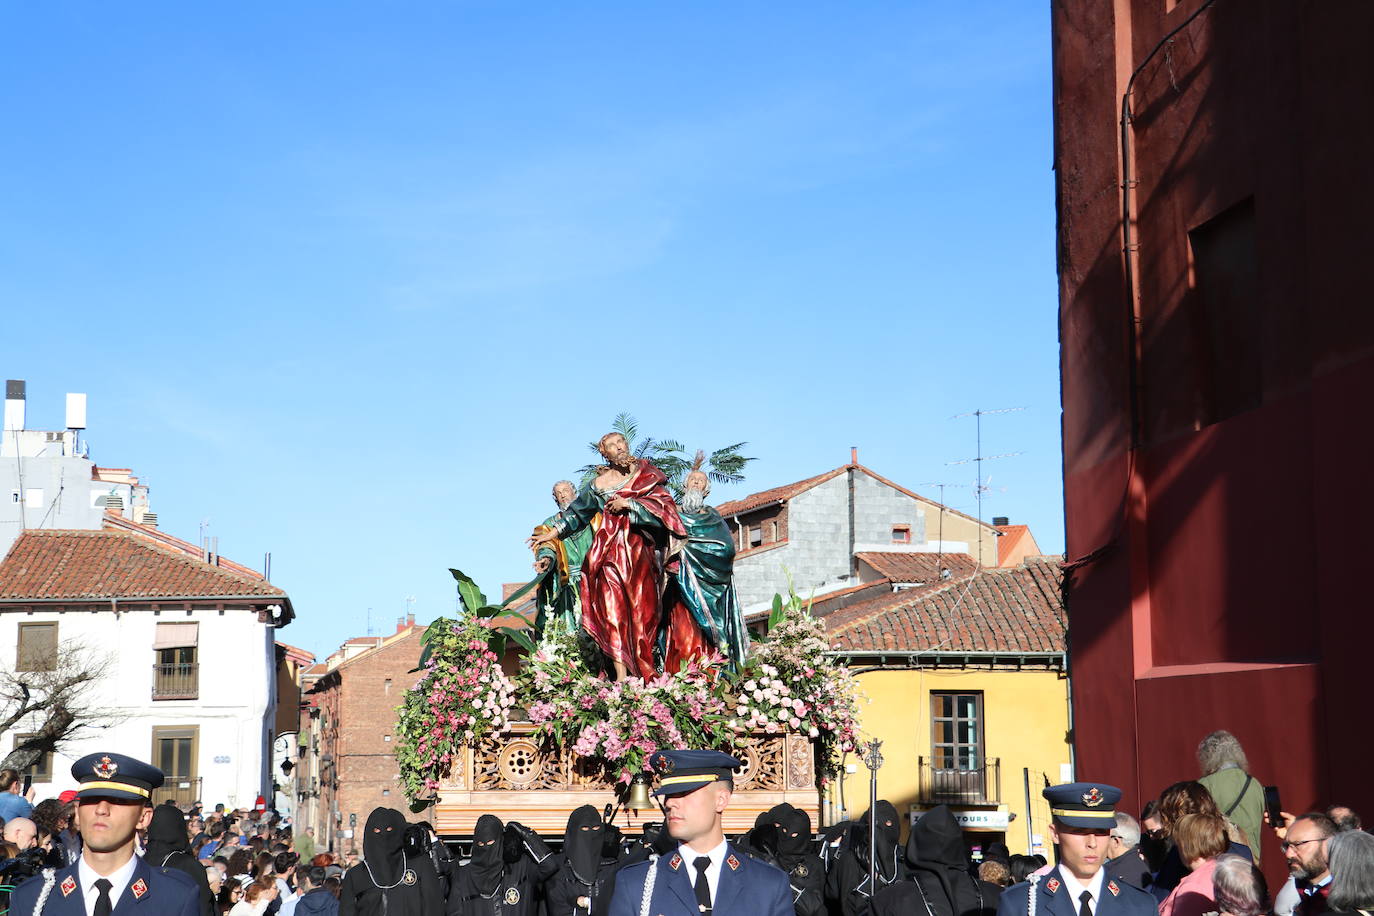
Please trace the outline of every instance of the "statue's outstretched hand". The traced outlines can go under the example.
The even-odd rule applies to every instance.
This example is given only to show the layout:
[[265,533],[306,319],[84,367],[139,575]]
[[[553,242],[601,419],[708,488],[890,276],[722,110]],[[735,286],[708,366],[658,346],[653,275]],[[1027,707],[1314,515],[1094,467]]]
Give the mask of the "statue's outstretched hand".
[[618,514],[626,513],[629,509],[632,502],[628,499],[623,497],[618,497],[609,501],[606,505],[607,511]]
[[544,544],[556,539],[557,535],[552,529],[547,531],[535,533],[526,541],[528,547],[535,549]]
[[538,559],[533,565],[534,570],[538,573],[545,573],[552,567],[552,559],[546,556]]

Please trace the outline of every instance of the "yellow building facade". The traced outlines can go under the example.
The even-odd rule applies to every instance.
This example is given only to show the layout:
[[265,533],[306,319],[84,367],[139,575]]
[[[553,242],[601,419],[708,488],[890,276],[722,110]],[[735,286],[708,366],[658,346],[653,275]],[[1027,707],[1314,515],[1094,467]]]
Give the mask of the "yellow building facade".
[[[861,708],[864,738],[881,740],[882,765],[878,772],[878,797],[893,802],[907,825],[935,805],[947,804],[963,827],[970,852],[999,840],[1013,853],[1053,854],[1045,831],[1049,810],[1040,793],[1044,786],[1073,779],[1069,682],[1066,667],[1065,627],[1057,561],[1038,559],[1010,569],[986,569],[933,587],[904,590],[832,613],[824,619],[837,657],[850,666],[866,699]],[[859,754],[850,754],[845,773],[828,792],[826,818],[830,822],[861,816],[869,807],[869,771]]]

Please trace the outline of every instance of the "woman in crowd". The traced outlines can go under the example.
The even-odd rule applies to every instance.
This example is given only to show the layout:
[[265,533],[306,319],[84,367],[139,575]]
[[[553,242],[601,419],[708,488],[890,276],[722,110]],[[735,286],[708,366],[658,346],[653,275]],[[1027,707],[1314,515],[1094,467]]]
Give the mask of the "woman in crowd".
[[1182,816],[1170,829],[1181,860],[1190,869],[1160,905],[1160,916],[1202,916],[1215,911],[1213,880],[1217,857],[1226,853],[1229,846],[1225,820],[1218,814],[1190,814]]
[[1328,842],[1328,867],[1332,876],[1331,889],[1327,901],[1328,907],[1332,912],[1357,913],[1367,916],[1374,908],[1374,836],[1359,830],[1347,830],[1335,834]]
[[266,912],[267,908],[277,895],[276,881],[273,876],[267,875],[249,882],[244,888],[242,898],[229,911],[229,916],[261,916]]
[[1241,856],[1225,854],[1217,857],[1213,877],[1213,895],[1219,916],[1261,916],[1269,912],[1269,900],[1265,879],[1259,869]]
[[[1166,854],[1150,890],[1161,901],[1176,887],[1188,871],[1185,861],[1180,856],[1173,833],[1179,820],[1188,814],[1206,814],[1224,818],[1207,788],[1195,781],[1183,781],[1170,786],[1160,795],[1155,815],[1173,846]],[[1228,846],[1223,852],[1240,855],[1249,860],[1253,859],[1249,847],[1237,840],[1240,832],[1228,824]],[[1234,829],[1236,836],[1230,835]]]

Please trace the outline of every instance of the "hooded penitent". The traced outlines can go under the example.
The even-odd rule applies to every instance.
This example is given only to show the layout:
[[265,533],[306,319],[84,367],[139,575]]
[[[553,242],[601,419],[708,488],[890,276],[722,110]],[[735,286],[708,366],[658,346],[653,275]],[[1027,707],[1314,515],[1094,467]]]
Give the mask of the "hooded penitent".
[[155,807],[148,831],[148,841],[144,856],[145,860],[157,868],[175,868],[187,874],[200,888],[201,912],[207,916],[213,912],[213,896],[208,885],[204,868],[189,851],[185,815],[174,805],[163,804]]
[[[899,820],[895,806],[885,800],[879,800],[876,805],[877,823],[875,846],[877,869],[880,879],[885,883],[897,879],[899,870],[898,861]],[[852,840],[858,859],[864,866],[868,866],[870,818],[874,812],[867,812],[860,820]]]
[[189,847],[185,817],[179,809],[173,806],[163,804],[155,807],[147,832],[148,840],[144,856],[154,866],[161,867],[168,856],[176,852],[187,852]]
[[475,891],[483,895],[489,895],[495,891],[499,885],[504,871],[503,850],[504,825],[500,819],[494,815],[487,814],[480,816],[475,826],[472,856],[469,865]]
[[602,854],[603,824],[601,816],[592,805],[583,805],[571,813],[565,829],[563,852],[576,878],[582,883],[590,886],[595,880]]
[[911,830],[906,849],[907,859],[913,870],[913,876],[923,890],[937,916],[976,916],[981,912],[990,912],[996,909],[1000,890],[973,877],[968,871],[968,859],[961,828],[947,806],[941,805],[923,814]]
[[790,871],[793,865],[809,854],[811,825],[809,815],[804,811],[793,808],[780,816],[777,851],[778,864],[786,871]]
[[404,835],[407,824],[400,812],[393,809],[380,807],[373,810],[367,819],[363,841],[363,860],[374,883],[379,887],[388,887],[400,881],[405,870],[405,857],[403,851]]
[[388,808],[376,808],[369,815],[363,831],[363,862],[348,869],[339,892],[339,916],[371,916],[376,913],[394,916],[427,916],[442,909],[443,901],[437,877],[427,856],[407,858],[404,848],[407,823],[401,812]]

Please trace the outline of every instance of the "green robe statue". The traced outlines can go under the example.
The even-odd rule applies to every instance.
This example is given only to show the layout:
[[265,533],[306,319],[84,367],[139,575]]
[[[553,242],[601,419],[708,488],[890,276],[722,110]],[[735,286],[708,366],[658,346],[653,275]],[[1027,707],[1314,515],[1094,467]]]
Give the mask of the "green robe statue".
[[[542,634],[550,615],[562,622],[568,632],[577,633],[581,622],[581,568],[600,520],[599,513],[591,524],[562,539],[555,540],[541,546],[536,552],[536,561],[548,558],[551,562],[551,568],[536,592],[536,631]],[[535,529],[536,532],[554,528],[558,516],[552,516]]]
[[714,508],[705,505],[698,513],[679,508],[679,514],[687,533],[686,540],[674,538],[669,550],[668,569],[672,574],[677,593],[676,597],[690,612],[693,620],[707,642],[737,667],[743,664],[748,651],[749,637],[733,582],[732,573],[735,545],[727,524]]

